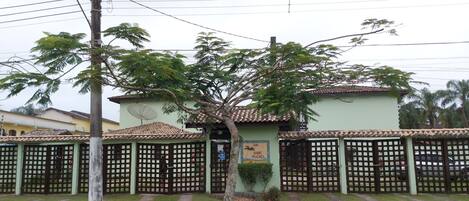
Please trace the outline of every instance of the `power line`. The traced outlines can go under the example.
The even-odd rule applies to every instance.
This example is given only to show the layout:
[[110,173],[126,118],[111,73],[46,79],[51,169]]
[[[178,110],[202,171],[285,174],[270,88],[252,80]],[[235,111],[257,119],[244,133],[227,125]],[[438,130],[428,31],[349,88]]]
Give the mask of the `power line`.
[[36,25],[51,23],[59,22],[70,21],[81,19],[82,19],[82,17],[78,17],[76,18],[69,18],[57,20],[46,21],[42,22],[32,23],[18,25],[8,26],[0,27],[0,30],[5,29],[9,29],[13,28],[29,26]]
[[192,22],[186,20],[158,10],[145,5],[137,2],[138,1],[133,0],[129,0],[129,1],[139,5],[146,8],[154,11],[161,14],[172,18],[189,24],[209,30],[237,37],[252,40],[262,42],[266,42],[268,43],[270,41],[258,39],[251,37],[241,35],[228,32],[217,29],[212,28],[202,25]]
[[442,45],[461,44],[469,44],[469,41],[452,41],[450,42],[430,42],[412,43],[403,43],[385,44],[366,44],[355,46],[336,46],[339,47],[373,47],[398,46],[413,46],[432,45]]
[[[153,7],[151,8],[160,9],[195,9],[226,8],[239,8],[260,7],[283,7],[287,5],[285,4],[248,4],[244,5],[240,4],[241,5],[227,5],[205,6],[163,6]],[[298,5],[296,6],[305,5],[318,5],[339,4],[349,4],[353,3],[372,2],[381,2],[386,0],[358,0],[356,1],[347,1],[325,2],[303,3],[292,3],[289,5]],[[109,9],[142,9],[144,8],[138,7],[109,7]],[[102,7],[106,9],[108,7]]]
[[13,13],[9,13],[0,15],[0,17],[7,16],[17,15],[22,14],[27,14],[37,12],[52,10],[64,8],[73,7],[77,5],[75,4],[68,4],[70,5],[59,6],[47,8],[32,10],[17,12]]
[[14,8],[28,6],[43,4],[52,3],[61,1],[65,1],[63,0],[48,0],[50,1],[45,1],[33,3],[25,4],[16,5],[3,7],[0,7],[0,9],[5,9]]
[[0,24],[8,23],[13,22],[29,20],[42,18],[55,16],[71,14],[78,13],[82,11],[70,11],[68,12],[58,13],[46,15],[32,17],[26,18],[17,19],[5,21],[0,21]]
[[396,61],[419,60],[440,60],[457,59],[469,59],[469,57],[462,56],[460,57],[436,57],[418,58],[394,58],[376,59],[352,59],[350,60],[357,61]]

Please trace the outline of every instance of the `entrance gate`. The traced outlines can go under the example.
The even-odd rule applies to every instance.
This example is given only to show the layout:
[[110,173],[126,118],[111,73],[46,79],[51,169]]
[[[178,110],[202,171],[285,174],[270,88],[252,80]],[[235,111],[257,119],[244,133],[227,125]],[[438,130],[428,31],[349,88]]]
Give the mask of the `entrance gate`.
[[313,141],[299,140],[295,141],[291,140],[283,140],[279,142],[280,144],[280,163],[281,185],[281,190],[284,191],[309,192],[334,192],[339,191],[338,154],[338,145],[337,140],[311,140]]
[[192,143],[162,144],[138,144],[137,149],[137,191],[140,193],[159,193],[163,194],[174,193],[201,192],[205,192],[205,142],[194,142]]
[[24,159],[22,191],[24,193],[40,194],[57,193],[70,193],[72,184],[73,146],[71,145],[25,145]]
[[346,149],[347,179],[348,192],[369,193],[396,192],[408,192],[407,171],[405,147],[400,139],[390,139],[388,140],[345,140]]
[[210,169],[211,173],[211,193],[224,193],[225,191],[228,168],[230,156],[230,143],[227,141],[217,141],[219,142],[211,141],[211,165]]

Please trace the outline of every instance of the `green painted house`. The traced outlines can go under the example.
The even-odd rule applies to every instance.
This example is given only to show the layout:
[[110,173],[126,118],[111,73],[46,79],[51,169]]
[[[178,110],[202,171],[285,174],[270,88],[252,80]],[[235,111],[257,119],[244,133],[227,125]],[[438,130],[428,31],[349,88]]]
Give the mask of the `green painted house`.
[[[279,139],[278,134],[280,130],[340,130],[399,129],[398,104],[398,97],[391,95],[391,90],[386,88],[359,86],[344,86],[310,91],[320,97],[319,102],[308,106],[318,113],[315,121],[305,121],[293,126],[290,116],[277,116],[265,114],[259,114],[255,109],[244,108],[237,111],[234,115],[244,146],[252,145],[265,146],[267,153],[264,159],[273,164],[273,175],[267,187],[273,186],[280,187],[280,172]],[[207,166],[206,175],[206,192],[223,192],[224,186],[224,175],[216,170],[215,166],[223,168],[227,163],[217,162],[217,152],[229,145],[229,134],[222,124],[215,122],[205,122],[202,118],[188,122],[179,122],[177,113],[165,114],[163,108],[170,102],[156,98],[143,98],[137,95],[122,95],[108,98],[110,101],[120,104],[120,125],[124,128],[132,127],[155,122],[162,122],[183,129],[195,132],[203,132],[206,137]],[[239,177],[236,191],[241,192],[246,191]],[[245,154],[241,152],[240,163],[250,160]],[[253,190],[261,191],[263,186],[257,185]]]

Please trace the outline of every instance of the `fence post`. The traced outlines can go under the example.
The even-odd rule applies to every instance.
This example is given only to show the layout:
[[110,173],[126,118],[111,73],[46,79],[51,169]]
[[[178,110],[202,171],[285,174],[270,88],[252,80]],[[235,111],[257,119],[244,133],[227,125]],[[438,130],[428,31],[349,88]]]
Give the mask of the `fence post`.
[[17,154],[16,173],[16,177],[15,194],[17,195],[21,195],[23,174],[23,170],[24,152],[24,144],[17,144]]
[[80,143],[76,142],[78,143],[74,143],[73,148],[73,158],[72,177],[72,195],[74,195],[78,194],[79,184],[79,180],[80,162]]
[[135,194],[136,194],[137,176],[137,142],[132,142],[131,145],[131,166],[130,185],[130,194],[134,195]]
[[206,172],[205,174],[206,176],[205,181],[205,185],[206,191],[207,193],[211,193],[211,141],[209,135],[206,140],[206,146],[205,144],[206,152],[206,160],[205,158],[206,165],[206,169],[205,167]]
[[414,153],[413,141],[412,138],[408,137],[406,139],[405,137],[406,145],[406,153],[408,172],[408,176],[407,174],[408,179],[409,191],[411,195],[417,195],[417,191],[416,174],[415,170]]
[[345,153],[346,151],[345,142],[344,138],[339,138],[338,142],[339,142],[338,152],[339,162],[339,173],[340,185],[340,189],[342,194],[346,194],[348,193],[346,169],[346,157]]

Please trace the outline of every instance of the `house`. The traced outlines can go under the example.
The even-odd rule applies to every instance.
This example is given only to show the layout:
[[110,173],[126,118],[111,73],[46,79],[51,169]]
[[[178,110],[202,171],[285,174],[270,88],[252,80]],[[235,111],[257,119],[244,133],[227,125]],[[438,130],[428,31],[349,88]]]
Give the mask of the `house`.
[[[55,108],[49,107],[41,114],[37,116],[46,119],[58,120],[67,122],[71,123],[75,125],[73,131],[89,132],[90,126],[90,114],[74,110],[70,111],[66,111]],[[119,122],[114,121],[109,119],[103,118],[103,122],[102,126],[104,132],[119,129]]]
[[[318,114],[315,121],[300,122],[303,126],[292,125],[293,119],[290,115],[277,116],[268,114],[260,114],[257,110],[245,107],[238,110],[233,114],[233,118],[238,127],[242,142],[240,163],[248,162],[257,162],[249,154],[245,147],[260,146],[261,160],[273,163],[273,176],[267,187],[273,186],[280,187],[279,131],[286,131],[301,128],[311,131],[330,130],[358,130],[381,129],[399,129],[398,104],[399,97],[391,95],[392,90],[388,88],[361,86],[342,86],[336,87],[319,89],[310,91],[319,97],[319,101],[306,107],[310,107]],[[178,121],[178,113],[165,114],[163,109],[170,101],[158,98],[142,97],[135,95],[109,97],[110,101],[120,104],[120,121],[123,128],[133,127],[154,122],[162,122],[178,128],[197,129],[204,132],[208,138],[207,151],[213,157],[217,155],[217,151],[223,151],[229,144],[229,133],[220,121],[207,121],[202,114],[185,122]],[[142,120],[129,109],[137,106],[152,111],[154,118]],[[224,189],[224,182],[215,182],[221,179],[211,177],[210,192],[219,192],[220,189]],[[238,176],[236,191],[242,192],[246,190]],[[215,158],[207,158],[207,161],[212,161],[211,167],[220,166]],[[257,191],[262,190],[262,186],[257,185],[253,188]],[[404,91],[399,95],[405,95]]]
[[39,117],[32,116],[1,110],[0,109],[1,126],[1,131],[0,135],[4,136],[6,135],[11,136],[15,136],[23,134],[32,131],[36,129],[61,129],[73,131],[75,128],[75,124],[69,122],[58,120]]

